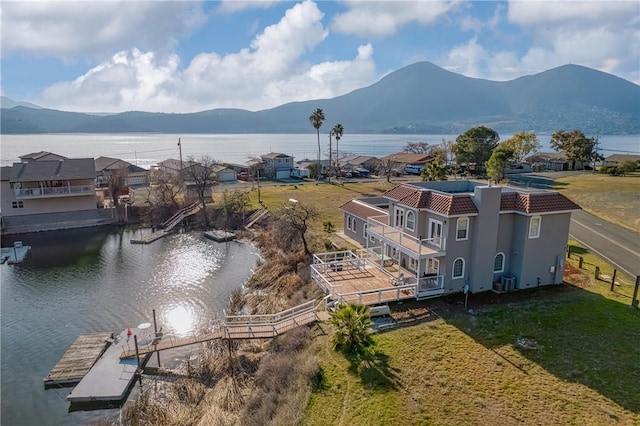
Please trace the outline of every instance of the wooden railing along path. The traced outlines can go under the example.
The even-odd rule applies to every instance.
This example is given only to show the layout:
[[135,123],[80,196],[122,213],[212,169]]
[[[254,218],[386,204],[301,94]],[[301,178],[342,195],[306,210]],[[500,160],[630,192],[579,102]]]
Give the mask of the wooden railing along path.
[[201,203],[197,202],[189,205],[181,209],[165,222],[161,224],[161,228],[158,232],[153,232],[144,236],[139,239],[133,239],[129,242],[133,244],[149,244],[167,235],[178,224],[187,217],[196,214],[202,207]]
[[[209,341],[217,339],[241,339],[272,338],[294,328],[312,323],[318,319],[314,299],[295,307],[275,314],[227,316],[222,320],[216,323],[210,333],[179,339],[157,336],[151,344],[138,347],[138,355],[142,356],[152,352],[170,349]],[[133,349],[124,351],[120,357],[121,359],[135,357],[137,352]]]

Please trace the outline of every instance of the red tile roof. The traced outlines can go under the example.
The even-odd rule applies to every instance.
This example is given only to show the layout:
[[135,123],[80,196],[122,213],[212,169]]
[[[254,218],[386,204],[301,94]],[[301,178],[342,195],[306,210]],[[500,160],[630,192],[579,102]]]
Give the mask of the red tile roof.
[[527,193],[517,192],[512,192],[508,193],[503,193],[501,197],[501,202],[500,211],[516,211],[530,214],[535,213],[541,213],[561,211],[579,210],[581,207],[560,193],[552,192]]
[[[360,202],[356,200],[351,200],[340,206],[340,209],[347,213],[362,219],[366,219],[370,217],[377,216],[381,216],[386,215],[387,219],[386,223],[388,223],[388,213],[375,208],[364,203]],[[385,222],[384,220],[381,221]]]
[[[406,206],[419,209],[427,209],[447,216],[470,215],[477,214],[478,211],[471,194],[448,194],[404,184],[401,184],[387,191],[384,196]],[[562,211],[579,210],[579,206],[560,193],[554,192],[502,192],[501,197],[500,212],[515,211],[529,214]]]

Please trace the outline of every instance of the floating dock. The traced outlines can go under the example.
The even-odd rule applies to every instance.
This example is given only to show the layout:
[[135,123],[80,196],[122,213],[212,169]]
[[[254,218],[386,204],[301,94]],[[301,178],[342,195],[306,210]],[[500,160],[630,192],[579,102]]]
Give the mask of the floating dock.
[[230,241],[236,239],[236,235],[234,233],[221,230],[214,230],[210,231],[207,231],[202,234],[207,238],[217,242],[223,242]]
[[130,242],[132,244],[149,244],[158,240],[168,235],[168,232],[164,230],[159,230],[159,231],[148,234],[144,236],[139,239],[131,239]]
[[[139,375],[138,367],[136,359],[119,359],[123,351],[135,350],[134,335],[128,336],[125,329],[116,338],[80,381],[66,398],[71,404],[71,410],[79,409],[83,407],[102,408],[121,406],[125,400]],[[138,336],[138,347],[143,347],[152,343],[152,337],[148,330],[142,330],[135,328],[131,328],[132,333]],[[144,367],[151,356],[151,352],[140,359],[140,368]]]
[[113,341],[113,333],[107,332],[99,333],[85,333],[80,335],[71,345],[64,354],[61,359],[51,371],[44,380],[44,385],[45,389],[75,386],[88,373],[91,368]]
[[0,254],[0,263],[5,264],[3,263],[14,264],[21,263],[25,258],[27,254],[31,248],[30,246],[24,246],[21,241],[16,241],[13,247],[2,247]]

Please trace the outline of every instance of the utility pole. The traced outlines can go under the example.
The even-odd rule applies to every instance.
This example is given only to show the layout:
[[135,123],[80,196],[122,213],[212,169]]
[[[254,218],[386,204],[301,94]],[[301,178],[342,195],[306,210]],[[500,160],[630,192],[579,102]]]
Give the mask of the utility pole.
[[596,163],[598,159],[598,151],[599,137],[597,136],[593,139],[595,139],[595,152],[593,164],[593,168],[592,173],[595,174],[596,168]]
[[328,183],[331,183],[331,179],[332,159],[332,131],[330,131],[329,134],[329,154],[328,173]]
[[182,150],[181,147],[181,140],[179,137],[178,144],[179,150],[180,168],[180,172],[182,172],[183,166]]

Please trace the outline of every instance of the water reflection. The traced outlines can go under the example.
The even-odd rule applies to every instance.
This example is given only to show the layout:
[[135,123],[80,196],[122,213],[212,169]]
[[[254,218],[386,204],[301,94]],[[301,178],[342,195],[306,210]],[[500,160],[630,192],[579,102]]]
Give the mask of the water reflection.
[[166,325],[169,332],[179,337],[183,337],[192,333],[196,325],[196,319],[193,311],[191,307],[183,305],[178,305],[169,308],[162,313],[162,323]]
[[[85,412],[67,413],[66,390],[43,390],[42,380],[80,333],[109,331],[120,332],[128,326],[134,327],[142,322],[152,322],[152,309],[156,310],[159,327],[168,333],[187,336],[208,326],[211,320],[221,315],[231,295],[248,277],[258,257],[251,245],[239,243],[220,244],[205,239],[197,232],[170,235],[150,245],[134,245],[129,242],[140,232],[116,230],[75,230],[20,236],[2,244],[7,245],[19,238],[32,247],[32,259],[21,265],[1,265],[0,305],[1,373],[2,380],[1,407],[2,425],[65,425],[88,424],[105,416],[103,412]],[[175,366],[175,361],[193,348],[162,353],[162,365]]]

